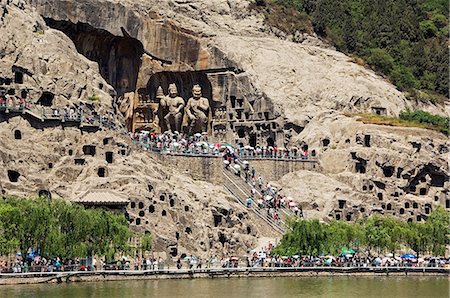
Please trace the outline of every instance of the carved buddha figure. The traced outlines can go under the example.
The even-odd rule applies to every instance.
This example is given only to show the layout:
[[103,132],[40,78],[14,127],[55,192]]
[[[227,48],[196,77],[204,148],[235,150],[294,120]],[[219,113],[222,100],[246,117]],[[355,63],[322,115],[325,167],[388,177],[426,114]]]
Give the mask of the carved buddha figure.
[[198,85],[194,85],[192,92],[193,96],[188,100],[185,111],[183,125],[187,128],[187,132],[190,134],[201,132],[206,132],[208,127],[208,122],[211,116],[209,102],[207,98],[202,97],[201,87]]
[[177,88],[175,84],[169,84],[169,95],[162,100],[161,104],[164,109],[165,113],[164,119],[167,127],[168,128],[173,131],[180,131],[181,127],[181,124],[183,117],[184,100],[178,96]]

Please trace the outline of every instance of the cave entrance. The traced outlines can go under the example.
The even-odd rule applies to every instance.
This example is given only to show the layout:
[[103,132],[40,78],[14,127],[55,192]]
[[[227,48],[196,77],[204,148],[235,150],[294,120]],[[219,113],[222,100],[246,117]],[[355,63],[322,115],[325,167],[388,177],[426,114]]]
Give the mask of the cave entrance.
[[245,136],[245,132],[244,128],[239,128],[237,132],[239,137],[240,138],[244,138]]
[[105,158],[107,163],[113,163],[113,152],[106,152],[105,154]]
[[69,21],[59,21],[49,18],[45,18],[46,24],[52,28],[61,31],[69,37],[74,43],[77,51],[89,59],[98,63],[101,76],[111,85],[113,86],[119,96],[127,92],[134,91],[136,88],[137,77],[141,61],[141,57],[144,53],[143,45],[140,41],[134,38],[126,36],[127,37],[116,36],[105,30],[95,28],[88,24],[79,22],[75,24]]
[[51,199],[52,197],[50,191],[46,190],[40,190],[38,193],[38,197],[47,199]]
[[371,136],[369,135],[364,135],[364,146],[366,147],[370,147],[370,142]]
[[82,149],[84,154],[87,155],[95,156],[96,152],[96,146],[90,145],[84,145]]
[[23,73],[19,71],[15,71],[14,74],[14,82],[17,84],[23,84]]
[[256,135],[252,134],[251,136],[250,134],[249,141],[249,145],[252,147],[256,147],[257,143],[257,140]]
[[17,141],[18,140],[22,139],[22,134],[20,130],[15,130],[14,133],[14,137]]
[[37,103],[43,106],[47,106],[48,107],[52,106],[54,98],[54,94],[50,92],[46,91],[44,91],[39,99]]
[[8,170],[7,173],[8,177],[11,183],[12,182],[18,182],[19,176],[20,178],[20,173],[16,171],[12,170]]

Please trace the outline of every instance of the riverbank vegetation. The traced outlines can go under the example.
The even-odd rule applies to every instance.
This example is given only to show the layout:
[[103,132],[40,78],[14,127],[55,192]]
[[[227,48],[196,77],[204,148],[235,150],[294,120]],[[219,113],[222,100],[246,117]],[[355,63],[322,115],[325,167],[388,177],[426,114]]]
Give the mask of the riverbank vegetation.
[[426,253],[431,253],[436,256],[444,256],[446,245],[450,245],[450,213],[440,207],[430,214],[426,223],[406,222],[390,217],[373,216],[355,223],[350,223],[334,220],[328,223],[322,223],[315,219],[311,220],[289,219],[288,224],[288,231],[282,238],[280,244],[272,250],[276,254],[288,256],[297,255],[339,255],[343,248],[351,248],[366,255],[379,254],[387,252],[394,253],[400,249],[411,249],[418,255]]
[[41,198],[33,199],[8,198],[0,199],[0,254],[4,255],[19,252],[24,256],[30,251],[39,251],[41,256],[50,257],[58,256],[63,259],[96,255],[103,255],[111,260],[117,252],[124,252],[129,250],[129,239],[132,235],[124,215],[115,213],[101,209],[86,209],[82,206],[59,199],[51,200]]
[[359,118],[357,120],[362,122],[366,124],[372,124],[392,126],[405,127],[414,127],[435,130],[440,132],[448,136],[450,132],[450,117],[446,117],[429,113],[421,110],[415,111],[406,110],[399,113],[399,117],[387,116],[383,115],[371,114],[347,114],[347,116],[355,116]]
[[353,56],[358,63],[367,64],[376,71],[388,78],[402,91],[413,91],[409,94],[426,94],[425,98],[431,98],[430,102],[440,102],[444,98],[449,96],[449,87],[448,74],[449,70],[448,39],[449,29],[448,20],[449,8],[447,0],[425,0],[411,1],[407,0],[389,1],[367,0],[255,0],[252,7],[265,15],[265,23],[295,37],[297,32],[302,33],[309,33],[314,32],[319,36],[327,40],[339,50]]

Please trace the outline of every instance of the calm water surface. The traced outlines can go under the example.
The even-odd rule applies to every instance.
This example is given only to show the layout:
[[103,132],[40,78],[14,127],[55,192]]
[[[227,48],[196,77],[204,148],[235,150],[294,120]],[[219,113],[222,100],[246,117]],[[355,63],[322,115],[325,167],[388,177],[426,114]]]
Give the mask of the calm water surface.
[[437,298],[442,297],[449,298],[449,277],[318,277],[314,278],[308,277],[284,278],[268,278],[195,279],[191,280],[158,280],[95,282],[89,283],[28,285],[0,286],[0,297],[98,297],[102,298],[123,297],[211,297],[216,298],[247,297],[266,297],[270,298],[283,297],[340,297],[353,298],[374,297],[381,298],[394,297],[398,298],[405,297],[424,297]]

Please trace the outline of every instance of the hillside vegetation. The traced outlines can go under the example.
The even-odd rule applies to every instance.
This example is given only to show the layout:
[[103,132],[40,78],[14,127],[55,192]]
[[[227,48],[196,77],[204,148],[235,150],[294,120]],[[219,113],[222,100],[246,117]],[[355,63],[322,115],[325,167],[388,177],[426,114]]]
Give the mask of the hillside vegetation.
[[447,0],[343,0],[339,1],[329,0],[256,0],[252,7],[265,14],[267,24],[294,36],[296,32],[314,32],[323,38],[327,39],[339,50],[355,57],[361,63],[366,63],[376,71],[387,77],[402,91],[409,91],[410,95],[422,100],[427,99],[433,103],[440,102],[449,95],[449,87],[448,76],[449,71],[448,38],[449,31],[448,18],[449,9]]
[[[358,114],[354,115],[358,117],[358,121],[368,124],[386,125],[390,126],[409,127],[415,127],[435,130],[440,132],[448,136],[450,133],[450,117],[446,117],[429,113],[421,110],[415,111],[405,110],[400,113],[399,117],[388,116],[373,114]],[[353,116],[349,113],[348,116]]]

